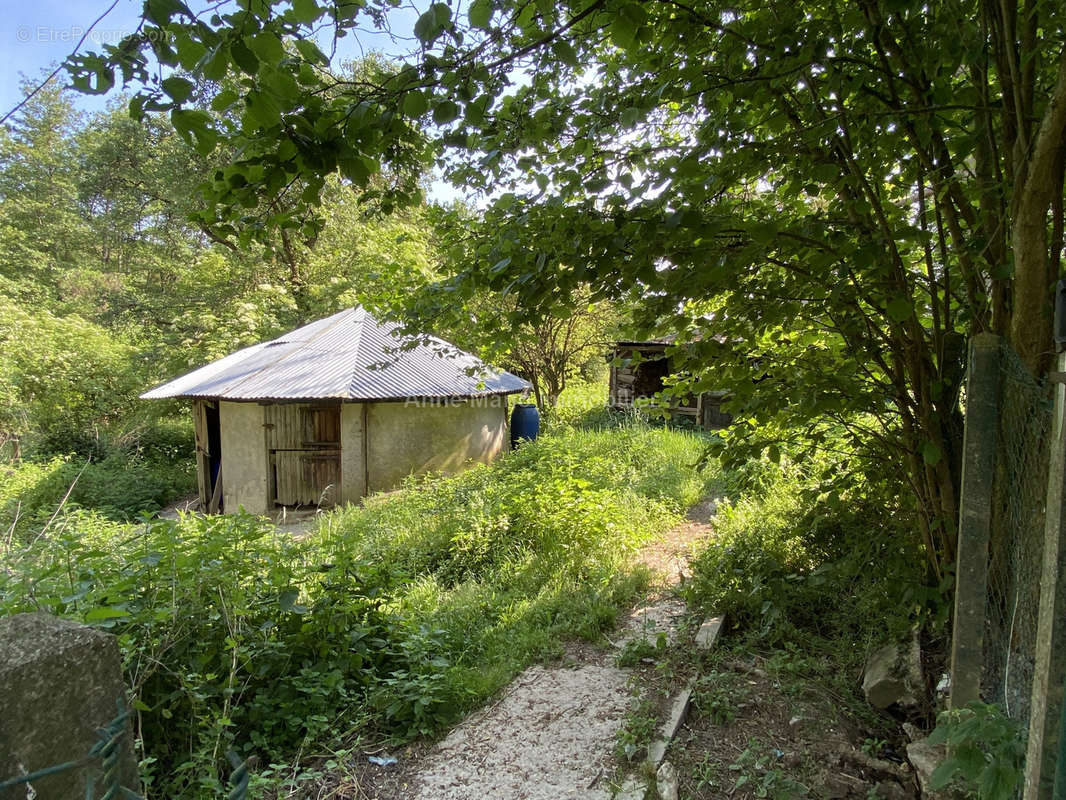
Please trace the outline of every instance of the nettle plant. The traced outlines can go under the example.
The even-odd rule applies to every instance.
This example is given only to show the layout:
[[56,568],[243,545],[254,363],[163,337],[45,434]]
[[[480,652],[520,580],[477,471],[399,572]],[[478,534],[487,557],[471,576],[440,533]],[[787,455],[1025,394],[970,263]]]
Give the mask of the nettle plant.
[[947,757],[932,774],[930,784],[932,789],[939,790],[953,785],[982,800],[1007,800],[1014,797],[1022,781],[1025,752],[1024,730],[1018,722],[1009,718],[998,706],[975,701],[964,708],[942,712],[937,725],[929,738],[930,743],[947,745]]

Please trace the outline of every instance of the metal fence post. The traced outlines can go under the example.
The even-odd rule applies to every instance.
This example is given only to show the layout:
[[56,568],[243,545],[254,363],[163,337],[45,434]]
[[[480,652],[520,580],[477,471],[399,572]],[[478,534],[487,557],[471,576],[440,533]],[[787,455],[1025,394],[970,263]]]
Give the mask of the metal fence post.
[[1051,800],[1056,797],[1055,784],[1062,732],[1064,681],[1066,677],[1066,532],[1063,527],[1066,522],[1066,392],[1066,338],[1063,329],[1066,318],[1066,284],[1060,280],[1057,291],[1056,314],[1056,340],[1059,352],[1056,359],[1056,371],[1050,377],[1055,383],[1055,400],[1049,470],[1044,552],[1041,577],[1032,701],[1026,762],[1024,800]]
[[988,561],[1000,389],[1000,337],[983,332],[972,337],[966,388],[966,415],[963,450],[963,470],[960,497],[960,510],[951,660],[951,707],[958,708],[980,699],[981,679],[984,660],[983,645],[987,591]]

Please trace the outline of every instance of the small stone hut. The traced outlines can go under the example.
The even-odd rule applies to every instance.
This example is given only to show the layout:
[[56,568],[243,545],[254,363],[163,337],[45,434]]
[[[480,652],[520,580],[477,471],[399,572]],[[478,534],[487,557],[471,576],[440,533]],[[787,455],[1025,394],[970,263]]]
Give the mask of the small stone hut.
[[506,395],[529,390],[529,383],[507,372],[495,371],[475,357],[433,337],[402,338],[397,325],[379,322],[358,306],[309,324],[276,339],[241,350],[143,394],[143,399],[190,398],[195,426],[198,485],[201,507],[209,512],[245,510],[252,513],[270,513],[278,506],[327,505],[356,501],[370,493],[395,488],[409,475],[457,471],[470,461],[489,462],[508,445]]
[[[668,349],[675,344],[672,337],[640,341],[617,341],[612,352],[609,382],[609,402],[612,407],[622,409],[637,407],[664,389],[665,378],[676,372]],[[706,430],[722,429],[732,423],[732,415],[721,410],[722,403],[729,399],[726,391],[709,391],[694,397],[681,398],[680,402],[668,409],[672,415],[688,418]]]

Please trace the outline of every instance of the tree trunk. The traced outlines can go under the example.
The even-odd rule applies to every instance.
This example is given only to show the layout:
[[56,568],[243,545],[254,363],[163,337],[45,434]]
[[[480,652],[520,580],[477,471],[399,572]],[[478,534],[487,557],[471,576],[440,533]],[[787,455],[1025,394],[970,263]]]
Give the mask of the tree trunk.
[[1012,200],[1013,211],[1012,240],[1014,263],[1013,310],[1010,331],[1011,342],[1025,363],[1035,376],[1041,376],[1048,370],[1053,352],[1051,324],[1052,290],[1057,277],[1057,260],[1049,252],[1049,215],[1056,197],[1063,193],[1063,177],[1058,167],[1063,136],[1066,132],[1066,50],[1060,56],[1057,80],[1033,144],[1031,154],[1022,169],[1016,170],[1017,179]]

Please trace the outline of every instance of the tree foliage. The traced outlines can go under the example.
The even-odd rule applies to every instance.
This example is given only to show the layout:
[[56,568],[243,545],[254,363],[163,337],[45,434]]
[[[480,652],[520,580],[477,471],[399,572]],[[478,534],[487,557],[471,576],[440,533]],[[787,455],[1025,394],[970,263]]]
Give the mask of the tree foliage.
[[91,116],[74,112],[69,94],[51,84],[35,95],[9,127],[0,131],[0,431],[0,438],[31,444],[27,452],[97,452],[86,444],[108,430],[120,438],[148,412],[135,396],[153,383],[356,302],[383,307],[432,274],[435,262],[430,223],[422,207],[410,207],[386,217],[359,199],[346,183],[334,177],[325,181],[315,227],[265,230],[258,245],[239,248],[196,216],[203,203],[199,187],[233,156],[222,148],[207,157],[188,149],[165,115],[149,114],[135,121],[119,105]]
[[[576,287],[589,286],[595,298],[639,298],[645,327],[661,325],[692,334],[694,360],[718,365],[711,383],[730,383],[742,439],[751,418],[803,430],[816,445],[825,424],[845,425],[862,451],[906,467],[934,570],[953,558],[961,424],[959,397],[967,334],[986,329],[1006,334],[1035,374],[1046,372],[1051,352],[1049,312],[1062,249],[1066,62],[1062,8],[1054,4],[979,1],[926,4],[894,0],[819,0],[802,4],[608,0],[557,3],[477,0],[462,15],[446,3],[431,3],[413,27],[422,48],[401,68],[353,82],[334,78],[308,34],[320,22],[340,35],[363,23],[385,24],[385,4],[242,2],[236,11],[201,20],[180,3],[146,2],[146,35],[73,64],[77,82],[105,89],[117,75],[142,82],[133,109],[168,108],[177,128],[206,153],[221,140],[239,142],[242,154],[207,195],[219,219],[234,220],[249,196],[278,195],[295,179],[316,188],[316,178],[335,169],[364,187],[377,164],[425,155],[420,122],[434,135],[455,180],[493,194],[474,258],[447,290],[462,299],[486,289],[511,295],[530,321],[565,312]],[[239,77],[239,91],[214,96],[215,110],[238,109],[239,119],[186,109],[185,97],[230,73]],[[171,77],[154,84],[145,69],[153,60],[188,77]]]

